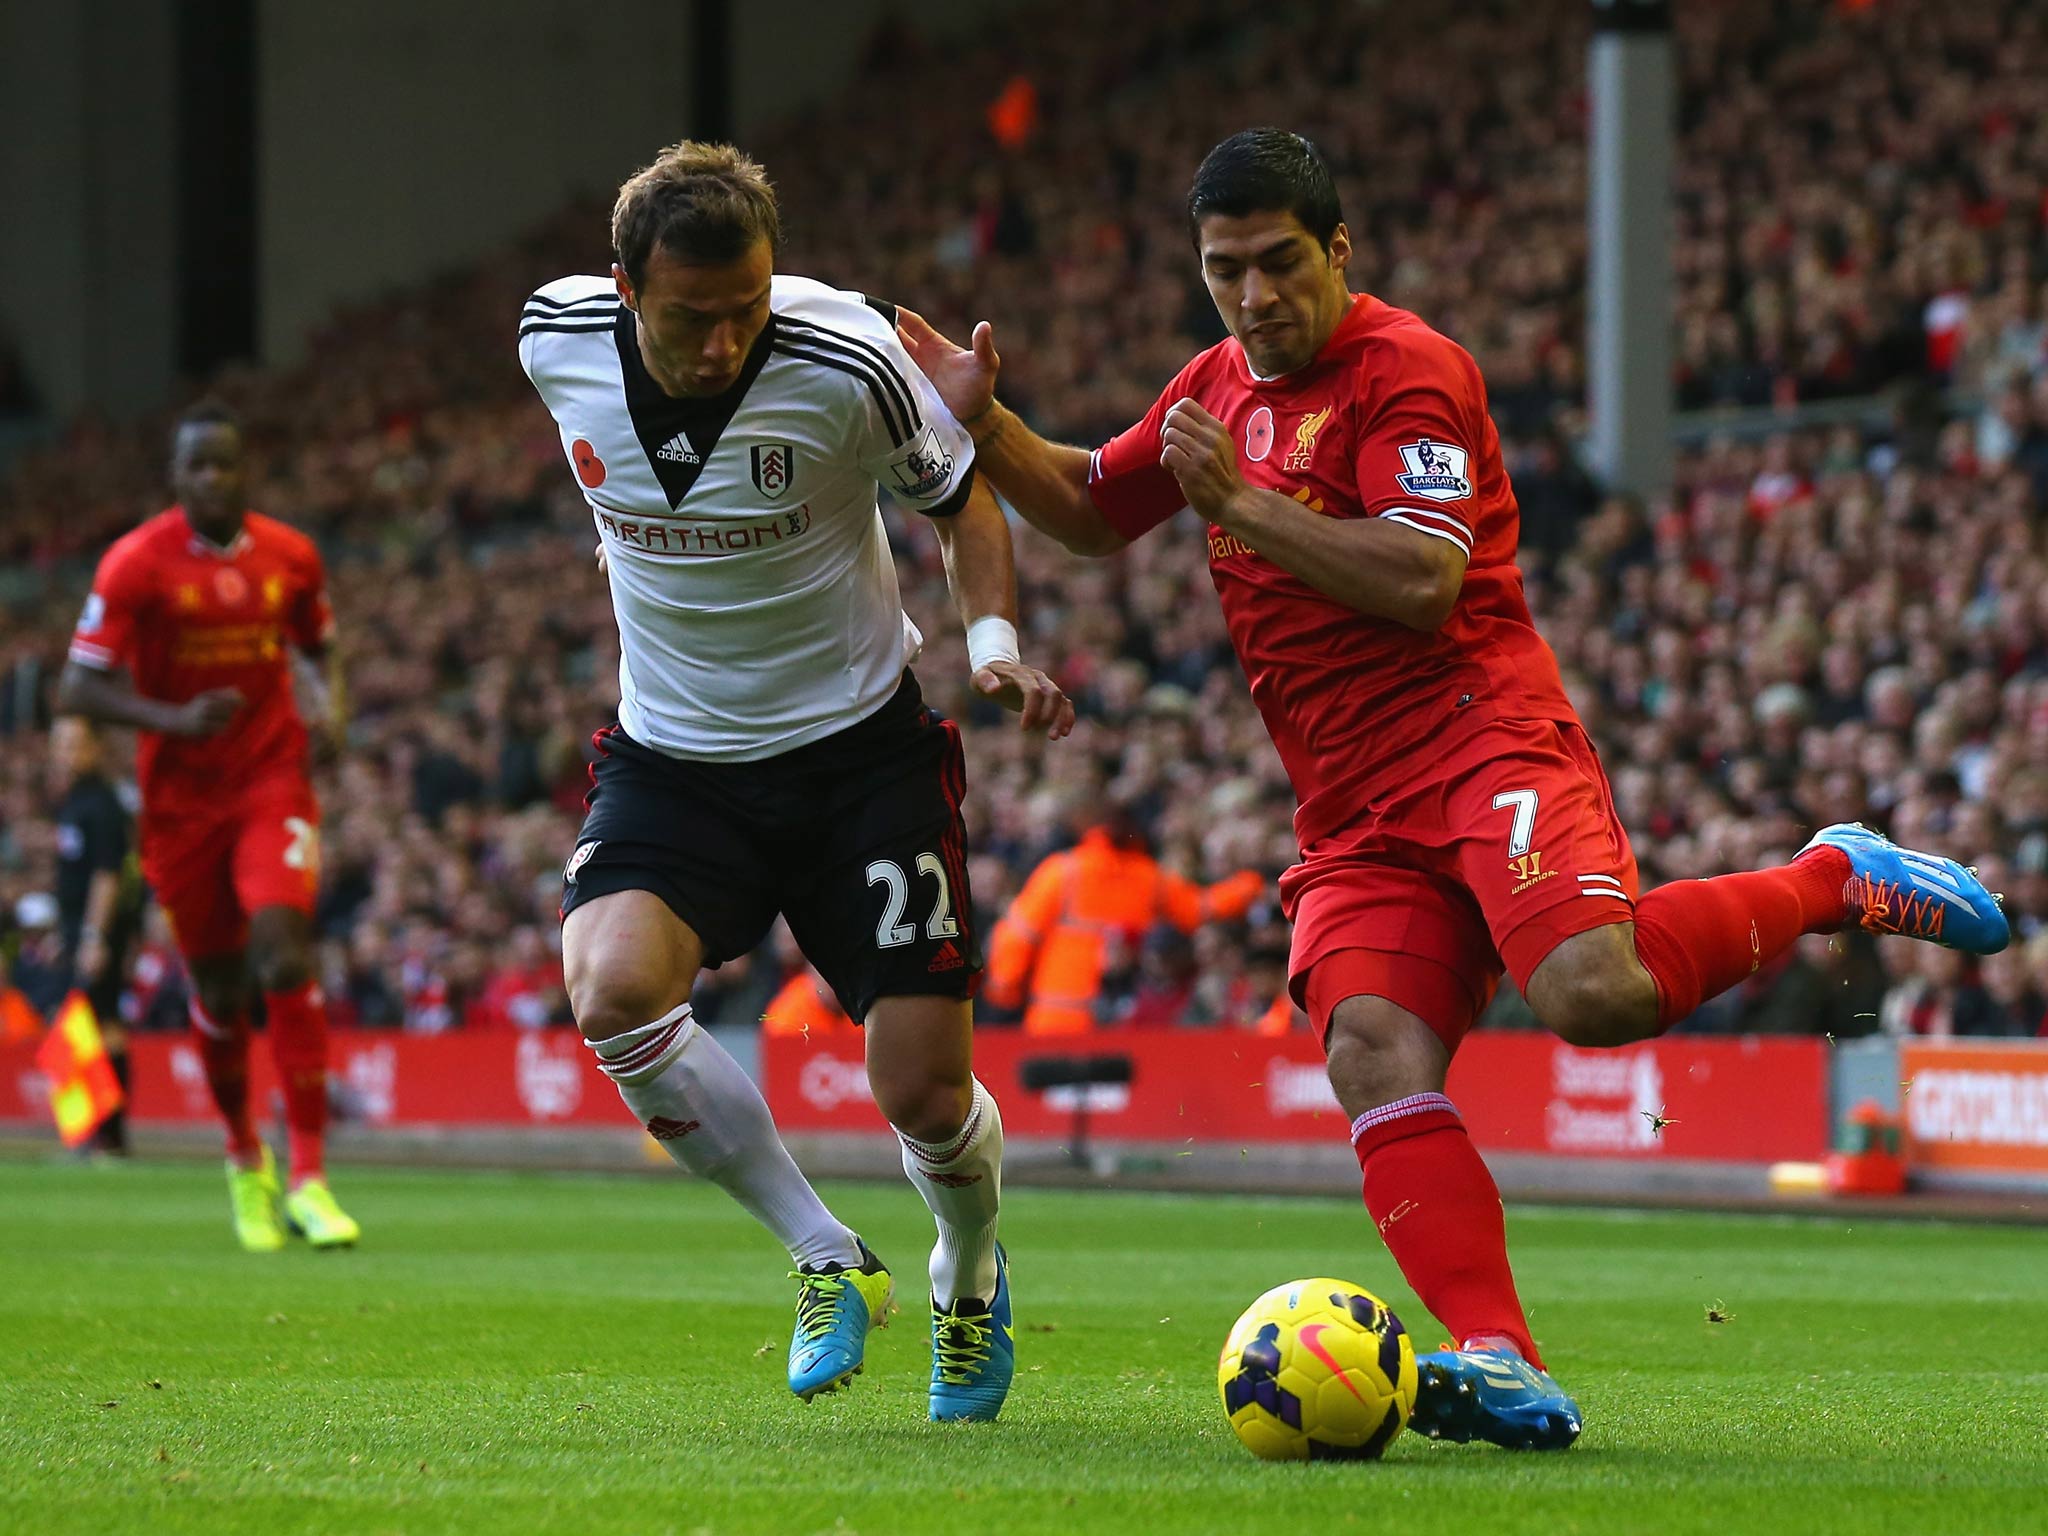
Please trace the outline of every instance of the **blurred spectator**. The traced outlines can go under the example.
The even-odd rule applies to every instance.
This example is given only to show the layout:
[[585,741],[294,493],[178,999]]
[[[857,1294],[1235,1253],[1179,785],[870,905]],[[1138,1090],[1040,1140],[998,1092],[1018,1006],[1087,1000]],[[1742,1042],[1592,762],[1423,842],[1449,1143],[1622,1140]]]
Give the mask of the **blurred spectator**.
[[33,891],[22,896],[15,904],[14,917],[19,939],[10,969],[9,981],[45,1019],[53,1015],[69,988],[69,971],[59,924],[58,903],[47,891]]
[[762,1018],[763,1029],[767,1034],[800,1036],[807,1039],[830,1036],[855,1036],[856,1027],[850,1017],[841,1009],[831,988],[811,966],[805,965],[797,969],[769,1003]]
[[531,1028],[572,1023],[559,953],[551,949],[538,926],[526,923],[513,931],[508,952],[488,973],[478,995],[465,1016],[466,1025]]
[[[1076,847],[1050,855],[1034,870],[992,936],[984,991],[994,1006],[1022,1010],[1025,1030],[1035,1034],[1077,1033],[1091,1028],[1105,1013],[1123,1023],[1150,1023],[1170,1007],[1177,1018],[1190,1000],[1195,979],[1192,950],[1184,937],[1206,922],[1241,917],[1267,883],[1256,871],[1245,870],[1206,888],[1162,868],[1134,814],[1122,808],[1088,826]],[[1126,1002],[1105,1004],[1104,991],[1128,968],[1138,971],[1134,992]],[[1141,952],[1147,934],[1162,921],[1169,929]]]

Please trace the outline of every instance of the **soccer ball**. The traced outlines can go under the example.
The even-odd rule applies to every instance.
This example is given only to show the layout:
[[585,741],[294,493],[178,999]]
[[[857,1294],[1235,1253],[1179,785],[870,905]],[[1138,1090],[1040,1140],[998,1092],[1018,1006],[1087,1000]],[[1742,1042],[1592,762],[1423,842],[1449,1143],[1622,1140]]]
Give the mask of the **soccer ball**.
[[1330,1278],[1311,1278],[1276,1287],[1254,1301],[1231,1330],[1220,1356],[1218,1378],[1223,1407],[1237,1436],[1254,1455],[1266,1460],[1378,1459],[1411,1416],[1417,1391],[1417,1370],[1412,1342],[1398,1318],[1386,1304],[1361,1287]]

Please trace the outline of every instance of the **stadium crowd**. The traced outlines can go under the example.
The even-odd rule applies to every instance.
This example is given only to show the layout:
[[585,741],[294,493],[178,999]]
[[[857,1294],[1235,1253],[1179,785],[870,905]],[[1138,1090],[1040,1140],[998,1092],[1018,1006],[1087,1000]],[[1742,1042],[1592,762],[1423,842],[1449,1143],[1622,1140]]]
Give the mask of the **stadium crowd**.
[[[867,88],[754,146],[780,184],[790,234],[782,267],[905,299],[954,332],[995,319],[1008,397],[1048,432],[1086,443],[1127,424],[1218,326],[1189,259],[1179,197],[1198,149],[1249,120],[1286,121],[1319,139],[1339,169],[1356,244],[1353,284],[1415,309],[1480,358],[1523,507],[1530,599],[1604,756],[1648,886],[1782,858],[1823,822],[1858,818],[1980,865],[2016,916],[2015,946],[1982,964],[1904,941],[1811,939],[1688,1028],[2036,1034],[2048,1023],[2048,18],[2022,0],[1881,0],[1793,10],[1754,0],[1680,8],[1679,391],[1686,406],[1778,404],[1900,387],[1899,424],[1713,441],[1684,455],[1672,498],[1648,509],[1601,497],[1570,457],[1582,393],[1584,98],[1582,4],[1464,6],[1457,21],[1389,7],[1317,6],[1306,23],[1210,0],[1167,0],[1099,17],[1086,38],[1027,5],[996,39],[922,69],[916,35],[878,36]],[[603,265],[603,207],[582,205],[489,260],[337,317],[296,368],[234,371],[209,383],[246,415],[259,469],[254,503],[310,530],[327,550],[353,683],[351,750],[325,777],[324,972],[339,1021],[423,1029],[564,1019],[554,908],[585,785],[585,742],[616,703],[616,639],[585,510],[509,345],[520,298],[541,280]],[[1107,803],[1130,809],[1166,865],[1202,881],[1291,861],[1290,793],[1237,673],[1195,536],[1176,526],[1111,561],[1083,564],[1019,530],[1027,654],[1075,694],[1086,723],[1070,743],[1031,745],[973,699],[933,537],[892,512],[907,607],[931,639],[919,671],[936,706],[969,722],[971,874],[985,929],[1042,855],[1071,841]],[[162,501],[163,424],[85,419],[0,485],[0,564],[19,573],[0,621],[0,896],[18,979],[35,968],[52,850],[42,746],[48,693],[94,554]],[[1162,995],[1189,1024],[1247,1026],[1266,1011],[1284,926],[1269,895],[1245,919],[1117,957],[1101,1007],[1106,1020],[1157,1015]],[[699,1015],[722,1023],[756,1019],[795,958],[785,937],[704,979]],[[138,1017],[176,1019],[176,968],[159,924],[137,955],[130,998]],[[986,106],[1020,78],[1029,90],[991,130]],[[930,87],[907,112],[893,83],[909,67]],[[1950,416],[1928,404],[1945,387],[1982,404]]]

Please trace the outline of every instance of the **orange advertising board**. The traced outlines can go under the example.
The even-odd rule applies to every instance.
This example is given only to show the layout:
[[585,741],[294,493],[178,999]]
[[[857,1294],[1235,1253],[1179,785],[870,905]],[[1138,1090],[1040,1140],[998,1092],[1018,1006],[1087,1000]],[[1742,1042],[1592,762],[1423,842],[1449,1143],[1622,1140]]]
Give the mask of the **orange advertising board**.
[[1901,1045],[1902,1112],[1909,1165],[1917,1169],[2004,1175],[2048,1175],[2048,1041],[1910,1041]]

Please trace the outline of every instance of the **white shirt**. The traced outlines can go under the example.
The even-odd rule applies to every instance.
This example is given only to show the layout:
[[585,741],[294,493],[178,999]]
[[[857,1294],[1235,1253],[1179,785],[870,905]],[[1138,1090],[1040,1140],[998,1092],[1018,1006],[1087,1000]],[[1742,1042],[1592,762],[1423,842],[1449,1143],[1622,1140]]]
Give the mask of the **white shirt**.
[[951,515],[964,505],[972,479],[973,444],[896,339],[892,309],[805,278],[777,275],[771,282],[771,318],[734,387],[715,399],[673,399],[646,375],[633,318],[608,277],[574,276],[548,284],[527,300],[519,331],[519,359],[552,414],[603,543],[621,642],[621,725],[635,740],[679,758],[748,761],[771,757],[837,732],[872,714],[893,693],[922,640],[904,612],[877,501],[878,484],[930,516]]

